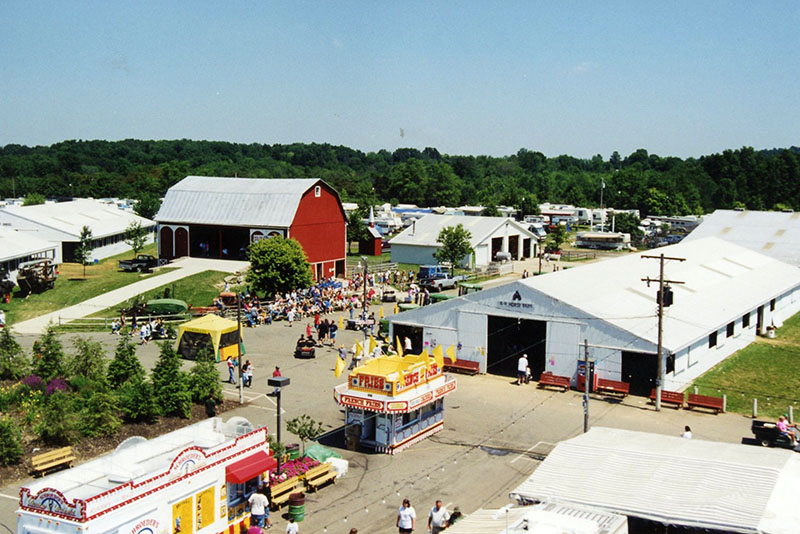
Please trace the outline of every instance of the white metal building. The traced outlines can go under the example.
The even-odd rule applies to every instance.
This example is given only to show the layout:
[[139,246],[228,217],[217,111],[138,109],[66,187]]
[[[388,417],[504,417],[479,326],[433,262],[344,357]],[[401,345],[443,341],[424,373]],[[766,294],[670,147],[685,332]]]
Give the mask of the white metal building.
[[[576,384],[578,360],[583,358],[583,340],[600,347],[590,348],[599,377],[630,382],[632,394],[649,395],[657,374],[657,326],[656,285],[648,286],[641,278],[658,276],[659,262],[637,253],[506,284],[390,317],[391,338],[409,336],[415,347],[456,346],[458,358],[480,362],[480,372],[515,375],[518,356],[526,352],[535,380],[543,370],[571,378]],[[714,237],[661,248],[654,252],[687,259],[683,262],[666,261],[665,278],[686,283],[672,286],[675,304],[664,309],[664,332],[665,390],[679,390],[722,360],[751,342],[770,325],[780,326],[784,320],[800,310],[800,269],[777,260]]]
[[704,217],[702,223],[686,237],[685,242],[712,236],[725,240],[796,266],[800,268],[800,213],[784,212],[718,210]]
[[390,241],[391,249],[391,261],[400,263],[421,264],[437,263],[432,254],[442,246],[436,241],[440,232],[443,228],[460,224],[471,233],[470,242],[474,250],[473,256],[464,258],[462,265],[471,267],[487,265],[494,260],[498,252],[508,252],[513,260],[532,257],[538,253],[538,239],[525,226],[510,218],[496,217],[445,215],[429,214],[418,220]]
[[43,240],[28,232],[13,230],[7,227],[0,227],[0,266],[8,273],[11,280],[16,280],[17,269],[20,263],[43,258],[55,259],[57,245]]
[[682,526],[681,532],[704,532],[756,534],[795,534],[800,524],[800,509],[795,505],[800,488],[800,457],[792,451],[698,440],[617,429],[595,427],[587,433],[559,443],[532,475],[510,494],[520,502],[544,500],[592,507],[627,516],[630,532],[654,532],[653,526]]
[[25,232],[41,240],[57,244],[55,262],[73,261],[75,250],[80,240],[82,226],[88,226],[92,232],[92,259],[102,259],[131,249],[124,241],[124,232],[132,222],[137,222],[148,231],[148,242],[152,242],[156,222],[92,199],[77,199],[72,201],[28,206],[8,206],[0,210],[0,225]]

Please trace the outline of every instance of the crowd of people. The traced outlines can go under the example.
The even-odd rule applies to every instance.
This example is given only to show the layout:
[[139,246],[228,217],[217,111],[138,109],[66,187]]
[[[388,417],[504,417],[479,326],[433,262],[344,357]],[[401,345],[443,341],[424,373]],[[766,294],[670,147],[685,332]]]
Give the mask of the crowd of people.
[[[146,344],[155,339],[166,339],[168,335],[166,326],[162,318],[151,318],[147,321],[142,321],[140,325],[137,315],[133,315],[131,319],[130,328],[126,335],[134,336],[138,334],[140,344]],[[111,335],[124,335],[127,322],[123,312],[118,319],[114,319],[111,324]]]

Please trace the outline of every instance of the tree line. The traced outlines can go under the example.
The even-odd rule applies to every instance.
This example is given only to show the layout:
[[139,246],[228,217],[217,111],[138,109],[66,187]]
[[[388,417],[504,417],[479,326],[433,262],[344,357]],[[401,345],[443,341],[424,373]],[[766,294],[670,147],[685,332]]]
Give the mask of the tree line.
[[716,209],[746,208],[755,210],[800,209],[800,147],[757,151],[749,146],[694,158],[661,157],[642,148],[625,157],[614,151],[607,159],[599,154],[587,160],[566,155],[551,157],[522,147],[516,154],[501,157],[441,154],[436,148],[367,152],[326,144],[247,144],[209,141],[175,140],[127,140],[119,141],[66,141],[47,146],[27,146],[10,144],[0,148],[0,197],[21,197],[35,193],[51,197],[128,197],[142,200],[146,216],[156,212],[157,200],[168,188],[187,175],[267,177],[320,177],[340,192],[344,200],[367,206],[374,202],[413,203],[424,207],[444,205],[511,205],[531,214],[536,203],[545,201],[595,207],[602,204],[621,209],[639,209],[642,214],[679,215],[707,213]]

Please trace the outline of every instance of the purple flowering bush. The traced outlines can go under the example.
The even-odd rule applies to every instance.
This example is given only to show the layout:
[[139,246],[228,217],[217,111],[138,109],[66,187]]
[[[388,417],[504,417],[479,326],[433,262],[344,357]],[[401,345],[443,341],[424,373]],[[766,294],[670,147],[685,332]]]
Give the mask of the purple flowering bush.
[[54,378],[48,383],[46,388],[45,395],[49,396],[57,392],[68,392],[68,386],[66,381],[61,378]]
[[32,390],[36,390],[43,391],[45,386],[44,387],[44,383],[40,377],[34,374],[32,374],[22,379],[22,385],[27,387]]

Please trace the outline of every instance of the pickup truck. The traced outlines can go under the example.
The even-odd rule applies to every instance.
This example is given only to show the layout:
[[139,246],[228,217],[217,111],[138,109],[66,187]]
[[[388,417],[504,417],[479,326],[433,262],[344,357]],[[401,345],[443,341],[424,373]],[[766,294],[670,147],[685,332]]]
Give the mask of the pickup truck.
[[434,292],[439,292],[446,289],[455,289],[458,282],[466,280],[468,278],[462,275],[456,276],[444,275],[433,278],[427,278],[420,280],[420,286]]
[[119,260],[119,268],[124,271],[131,272],[133,271],[144,272],[150,271],[154,267],[158,266],[158,259],[151,255],[140,254],[134,260]]

